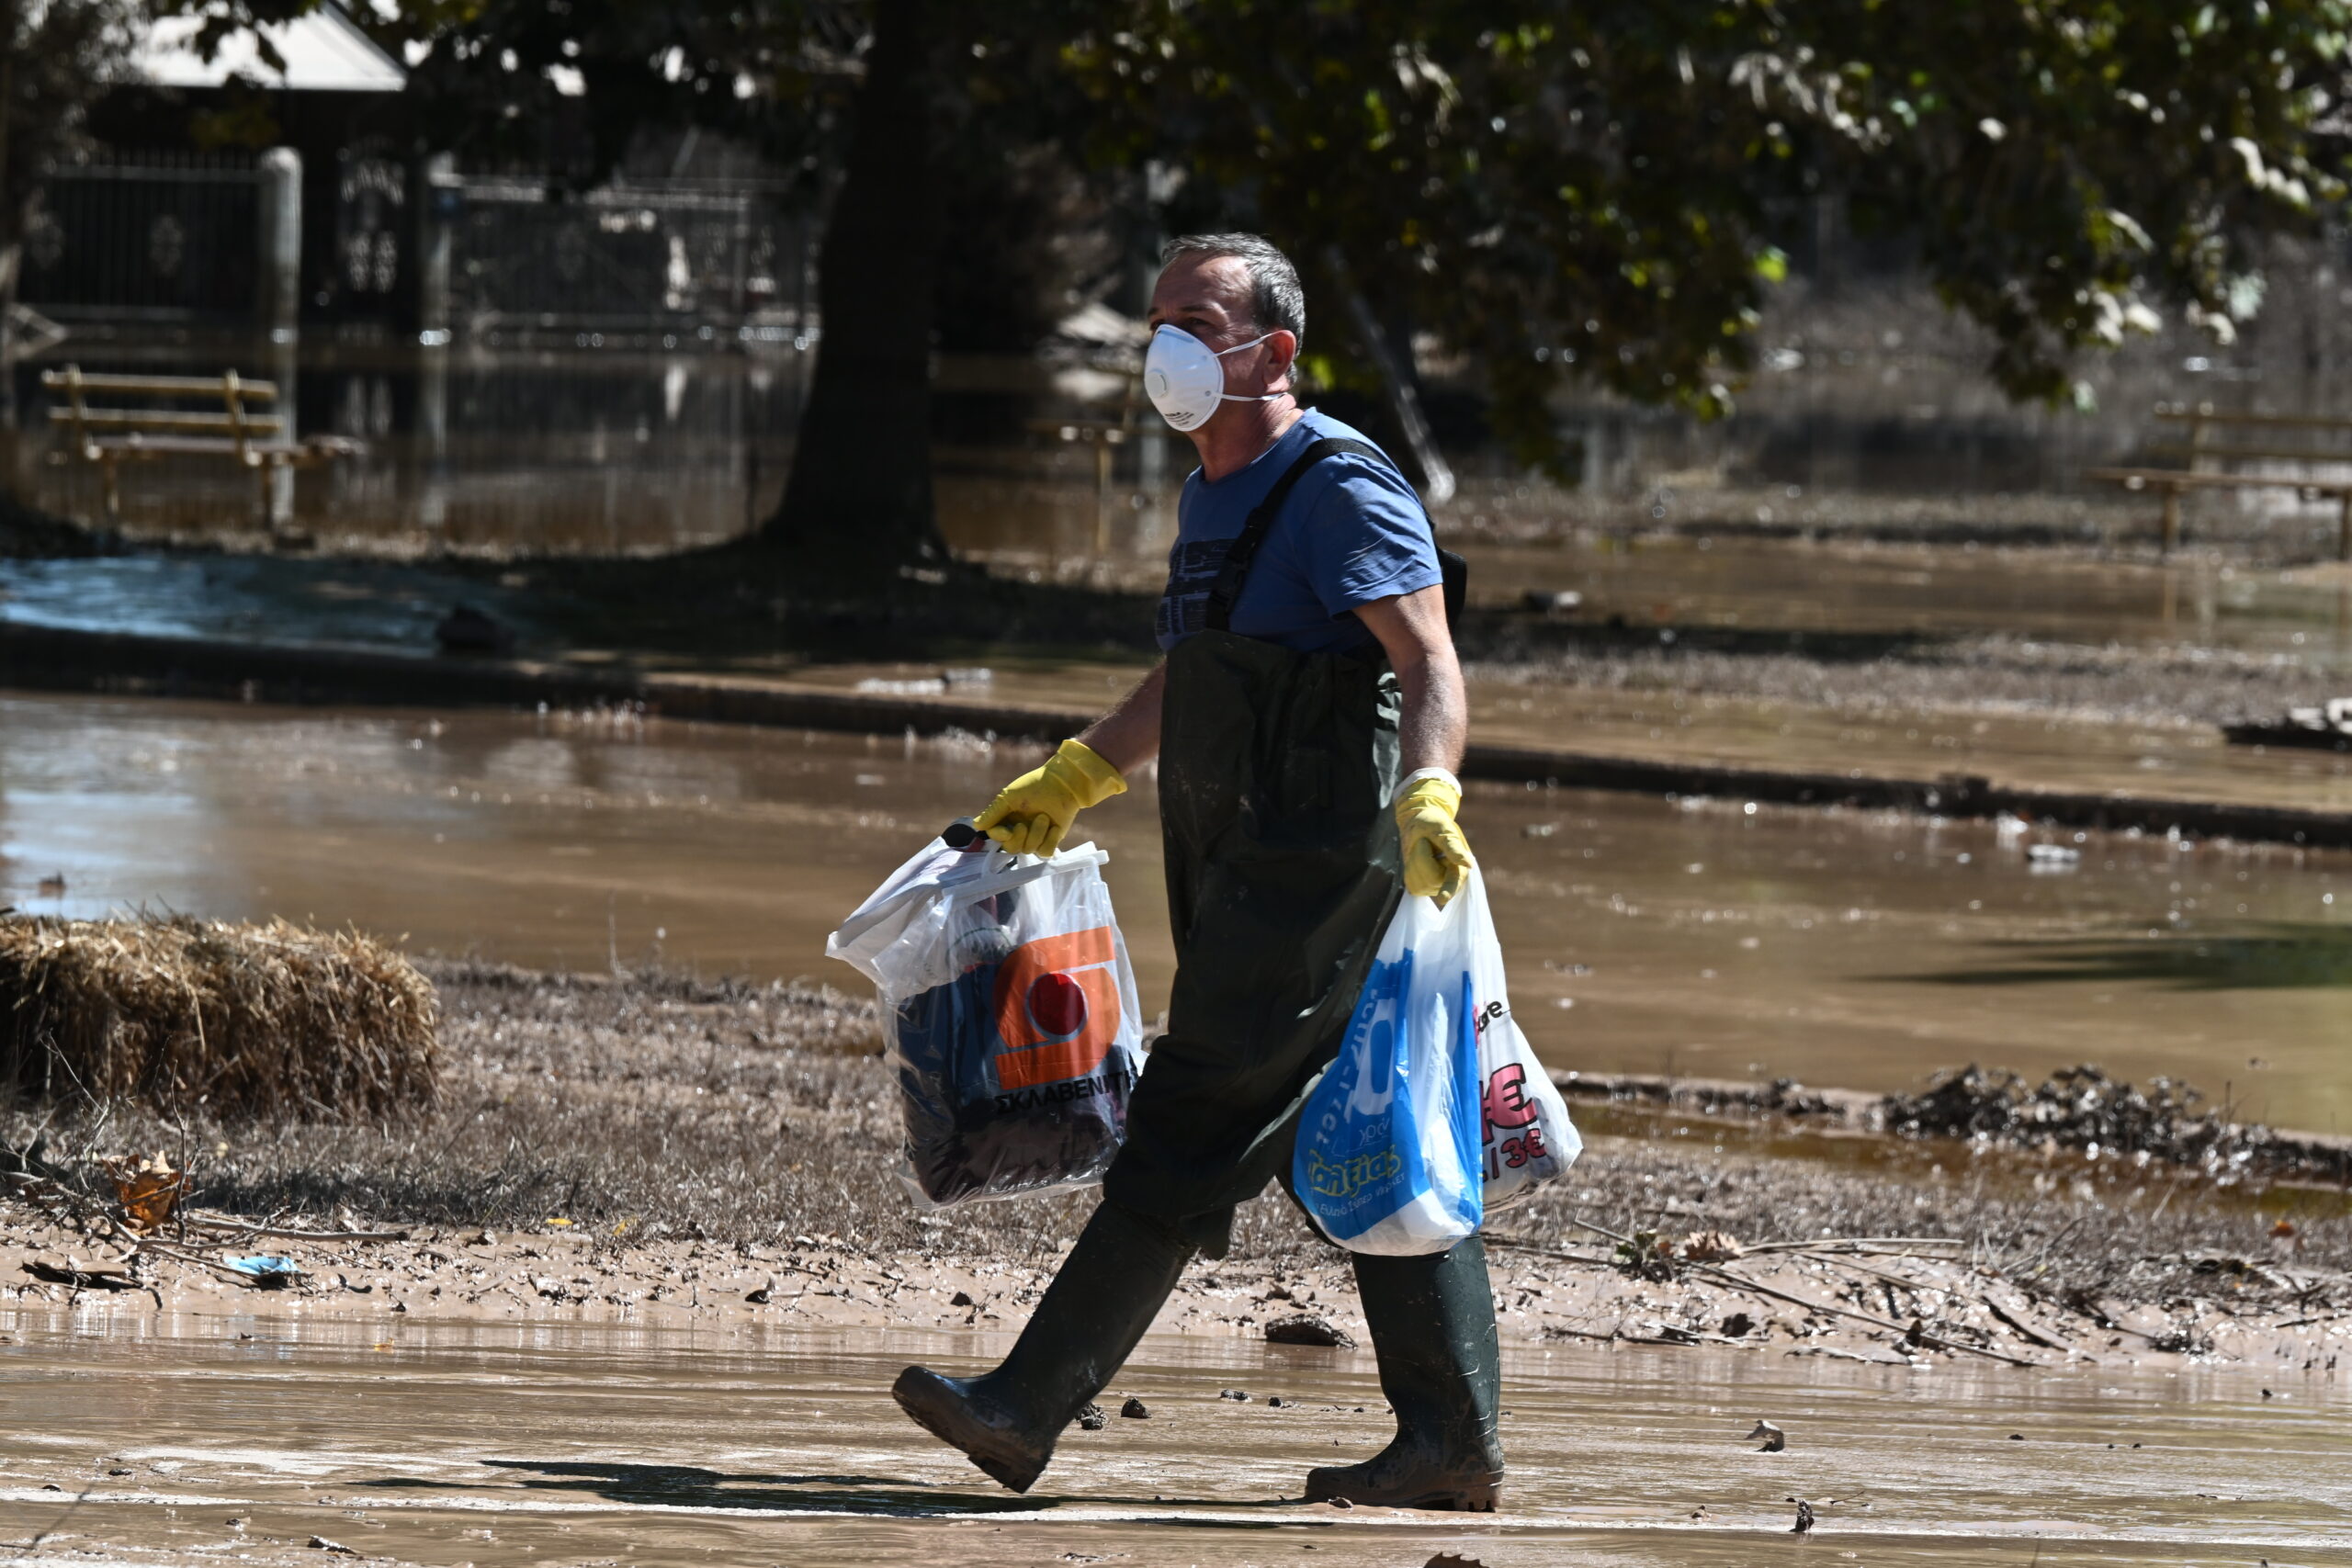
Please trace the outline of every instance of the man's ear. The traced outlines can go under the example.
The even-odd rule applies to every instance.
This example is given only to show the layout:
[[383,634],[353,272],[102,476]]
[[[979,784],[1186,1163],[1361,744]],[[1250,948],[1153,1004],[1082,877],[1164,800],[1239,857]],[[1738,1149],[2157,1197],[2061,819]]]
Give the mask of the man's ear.
[[1274,363],[1274,378],[1294,381],[1285,390],[1295,390],[1295,372],[1299,343],[1298,335],[1287,329],[1277,329],[1270,336],[1268,344]]

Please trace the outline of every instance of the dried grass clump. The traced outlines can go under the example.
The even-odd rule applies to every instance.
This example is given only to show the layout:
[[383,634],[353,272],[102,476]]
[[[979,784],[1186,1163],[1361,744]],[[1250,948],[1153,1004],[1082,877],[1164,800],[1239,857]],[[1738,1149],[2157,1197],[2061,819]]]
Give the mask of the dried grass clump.
[[187,919],[89,921],[17,917],[0,919],[0,1083],[41,1099],[139,1102],[173,1114],[202,1111],[218,1118],[368,1119],[433,1099],[439,1065],[436,998],[430,983],[400,954],[357,933],[322,933],[278,922],[257,926]]

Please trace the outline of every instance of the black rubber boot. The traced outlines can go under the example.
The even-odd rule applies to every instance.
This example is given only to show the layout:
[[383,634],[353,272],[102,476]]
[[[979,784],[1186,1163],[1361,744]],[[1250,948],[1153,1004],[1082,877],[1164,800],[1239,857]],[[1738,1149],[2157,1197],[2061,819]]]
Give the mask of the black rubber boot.
[[950,1379],[921,1367],[908,1367],[893,1384],[893,1396],[909,1416],[1012,1491],[1025,1493],[1044,1471],[1064,1427],[1103,1389],[1135,1348],[1169,1296],[1193,1248],[1170,1227],[1107,1201],[1099,1205],[1004,1362],[994,1371],[973,1379]]
[[1498,1434],[1499,1347],[1483,1244],[1475,1235],[1442,1255],[1400,1258],[1358,1254],[1353,1258],[1358,1288],[1376,1353],[1382,1385],[1397,1418],[1398,1434],[1381,1453],[1359,1464],[1315,1469],[1306,1479],[1306,1500],[1417,1508],[1494,1511],[1499,1507],[1503,1461]]

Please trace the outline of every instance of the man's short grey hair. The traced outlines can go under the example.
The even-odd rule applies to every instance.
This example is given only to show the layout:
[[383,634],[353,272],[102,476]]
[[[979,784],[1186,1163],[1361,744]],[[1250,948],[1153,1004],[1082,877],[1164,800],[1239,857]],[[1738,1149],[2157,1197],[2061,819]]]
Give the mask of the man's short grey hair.
[[1164,243],[1159,256],[1163,269],[1182,256],[1195,255],[1209,258],[1233,257],[1244,262],[1253,282],[1253,311],[1261,330],[1288,330],[1303,344],[1306,312],[1304,291],[1296,268],[1282,251],[1260,235],[1243,232],[1182,234]]

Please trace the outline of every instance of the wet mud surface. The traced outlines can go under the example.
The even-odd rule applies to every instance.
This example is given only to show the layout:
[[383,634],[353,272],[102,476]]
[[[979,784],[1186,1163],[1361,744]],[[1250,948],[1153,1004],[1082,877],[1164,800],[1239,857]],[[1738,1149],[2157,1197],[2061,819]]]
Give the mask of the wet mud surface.
[[[2242,1380],[2106,1381],[2096,1371],[2013,1377],[1562,1348],[1513,1352],[1506,1360],[1507,1513],[1480,1520],[1295,1503],[1305,1467],[1372,1450],[1389,1431],[1369,1355],[1150,1337],[1113,1386],[1152,1414],[1067,1436],[1054,1468],[1028,1498],[1003,1493],[904,1420],[887,1399],[888,1380],[910,1359],[960,1371],[1002,1350],[997,1335],[650,1331],[546,1325],[316,1325],[267,1316],[183,1314],[133,1325],[101,1314],[0,1313],[0,1385],[13,1416],[0,1438],[0,1561],[100,1563],[320,1562],[334,1556],[317,1539],[393,1562],[1216,1563],[1419,1564],[1446,1551],[1488,1564],[1747,1564],[1778,1552],[1884,1563],[2352,1562],[2352,1451],[2340,1390],[2312,1380],[2262,1393]],[[1739,1439],[1760,1418],[1786,1430],[1787,1451],[1762,1455]],[[1790,1539],[1795,1497],[1810,1501],[1818,1521],[1809,1542]]]
[[[1916,1088],[1930,1071],[1973,1061],[2039,1076],[2085,1061],[2131,1078],[2184,1077],[2252,1118],[2324,1133],[2352,1127],[2352,1069],[2340,1048],[2352,963],[2352,858],[1870,815],[1478,785],[1464,818],[1490,880],[1522,1027],[1555,1067],[1805,1081],[1878,1090]],[[820,956],[824,934],[929,831],[981,806],[1032,750],[553,716],[320,713],[133,700],[0,697],[0,901],[30,912],[93,916],[133,907],[360,927],[420,950],[578,971],[653,964],[702,974],[849,981]],[[1165,1004],[1169,959],[1151,790],[1140,785],[1081,824],[1113,856],[1107,870],[1151,1017]]]

